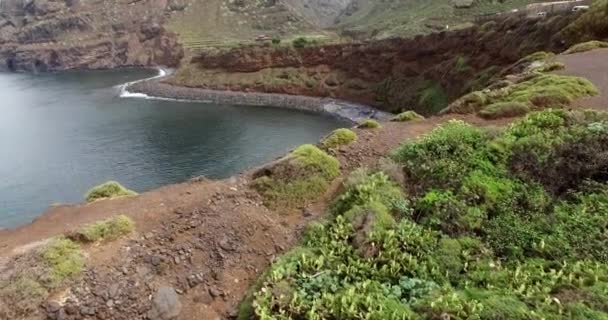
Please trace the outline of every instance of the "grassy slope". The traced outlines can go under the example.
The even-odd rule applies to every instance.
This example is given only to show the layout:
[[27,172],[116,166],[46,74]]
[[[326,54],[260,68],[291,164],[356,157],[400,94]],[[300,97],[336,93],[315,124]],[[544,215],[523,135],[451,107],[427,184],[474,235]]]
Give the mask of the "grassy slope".
[[410,36],[444,28],[448,24],[451,29],[468,26],[476,15],[508,11],[514,8],[520,8],[530,3],[537,2],[532,0],[508,0],[503,3],[490,0],[476,0],[474,5],[467,9],[455,9],[450,1],[440,0],[399,0],[390,2],[386,1],[373,1],[367,0],[362,2],[359,10],[349,17],[344,17],[337,27],[341,29],[369,33],[375,30],[381,30],[376,36],[382,38],[396,35],[405,36]]

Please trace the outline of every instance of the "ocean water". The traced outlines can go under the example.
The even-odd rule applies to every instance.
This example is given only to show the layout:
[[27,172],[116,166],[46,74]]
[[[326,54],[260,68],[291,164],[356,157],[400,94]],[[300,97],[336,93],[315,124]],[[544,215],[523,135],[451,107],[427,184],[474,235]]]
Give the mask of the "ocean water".
[[10,228],[30,221],[54,203],[82,202],[88,188],[109,180],[117,180],[127,187],[140,192],[202,175],[212,178],[227,177],[280,156],[297,145],[315,142],[335,128],[349,126],[346,122],[324,115],[272,108],[234,106],[120,97],[121,84],[156,75],[156,70],[114,70],[33,75],[0,73],[0,228]]

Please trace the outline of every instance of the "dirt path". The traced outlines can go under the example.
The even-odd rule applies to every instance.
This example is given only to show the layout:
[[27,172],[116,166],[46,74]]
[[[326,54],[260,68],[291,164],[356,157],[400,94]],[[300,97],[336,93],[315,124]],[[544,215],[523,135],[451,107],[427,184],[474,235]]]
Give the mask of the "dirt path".
[[[265,208],[258,194],[249,188],[250,172],[237,177],[220,181],[198,181],[169,186],[143,194],[137,197],[103,201],[86,205],[67,206],[54,208],[31,224],[15,230],[0,232],[0,257],[10,257],[30,244],[64,232],[82,224],[119,214],[129,215],[136,221],[137,231],[132,237],[113,244],[86,248],[88,255],[87,270],[82,278],[60,296],[67,297],[64,309],[73,311],[66,319],[106,319],[127,320],[144,319],[150,306],[150,297],[159,287],[170,286],[178,291],[183,308],[179,320],[233,318],[246,291],[274,259],[295,245],[304,226],[321,215],[340,183],[339,178],[325,197],[289,215],[280,215]],[[385,156],[405,140],[412,139],[429,132],[439,124],[456,116],[444,116],[413,123],[385,123],[383,128],[378,130],[356,130],[360,138],[356,142],[335,152],[343,167],[343,176],[361,166],[373,167],[381,156]],[[503,124],[509,121],[488,122],[469,116],[456,117],[479,125]],[[41,310],[40,318],[47,315]]]
[[608,107],[608,48],[604,49],[597,49],[586,52],[578,53],[567,55],[558,55],[557,60],[565,64],[567,68],[557,73],[562,74],[578,76],[588,79],[596,85],[600,91],[600,95],[593,97],[576,100],[574,105],[581,107],[606,110]]

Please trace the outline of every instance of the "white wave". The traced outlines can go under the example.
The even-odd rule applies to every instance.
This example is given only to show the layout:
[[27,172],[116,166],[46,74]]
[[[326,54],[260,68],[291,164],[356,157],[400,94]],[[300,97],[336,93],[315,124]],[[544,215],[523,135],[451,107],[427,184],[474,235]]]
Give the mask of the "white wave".
[[128,90],[129,86],[141,82],[145,81],[152,80],[164,77],[168,74],[167,70],[161,68],[157,68],[158,74],[155,76],[149,78],[128,82],[119,86],[119,98],[129,98],[152,99],[159,99],[156,97],[152,97],[142,93],[133,93]]

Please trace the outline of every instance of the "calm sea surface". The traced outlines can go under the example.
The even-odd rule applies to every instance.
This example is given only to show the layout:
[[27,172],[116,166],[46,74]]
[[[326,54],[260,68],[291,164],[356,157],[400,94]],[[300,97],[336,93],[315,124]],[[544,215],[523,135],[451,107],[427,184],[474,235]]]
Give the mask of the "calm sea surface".
[[121,70],[119,71],[77,72],[37,75],[13,74],[0,74],[0,228],[12,227],[31,221],[53,203],[81,202],[85,193],[90,187],[109,180],[116,180],[128,187],[140,192],[171,183],[180,182],[199,175],[215,178],[226,177],[272,159],[301,144],[315,142],[330,131],[349,124],[327,116],[274,108],[248,107],[126,98],[119,98],[119,84],[152,76],[157,72],[152,70]]

